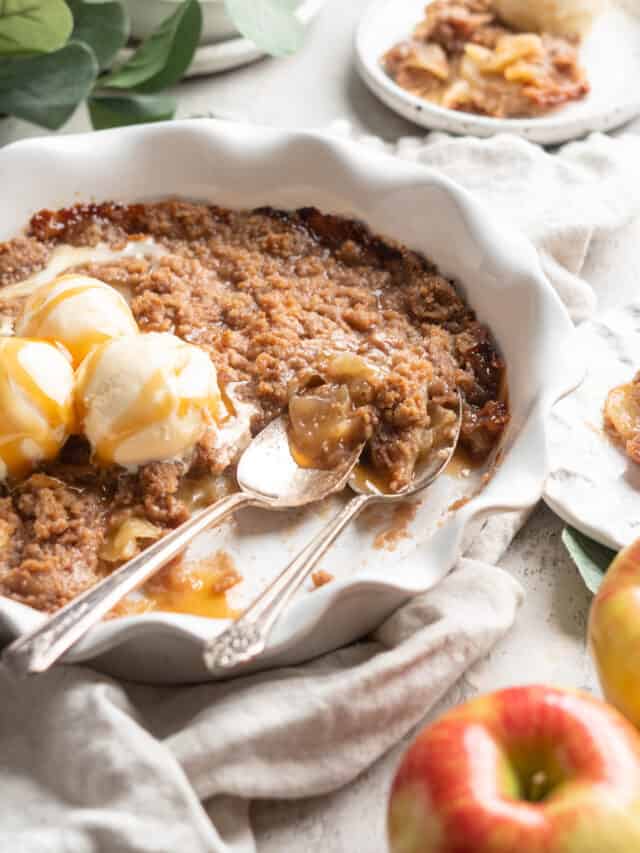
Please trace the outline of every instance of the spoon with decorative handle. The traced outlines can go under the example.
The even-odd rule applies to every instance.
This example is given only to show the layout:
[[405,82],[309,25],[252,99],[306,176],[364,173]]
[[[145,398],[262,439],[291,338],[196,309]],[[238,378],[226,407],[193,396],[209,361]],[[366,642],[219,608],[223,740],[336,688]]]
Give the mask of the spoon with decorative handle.
[[128,594],[142,584],[187,547],[195,536],[218,523],[241,507],[254,506],[270,509],[284,509],[298,507],[317,501],[343,488],[362,450],[361,445],[338,466],[330,471],[298,467],[290,452],[286,417],[279,417],[259,433],[244,451],[237,468],[237,480],[240,490],[205,508],[56,612],[37,628],[16,640],[5,649],[2,655],[2,662],[17,674],[45,672],[94,625]]
[[458,443],[462,420],[462,397],[458,391],[458,415],[449,430],[449,444],[443,450],[427,459],[425,465],[417,471],[411,483],[401,492],[392,494],[381,493],[370,482],[353,471],[347,483],[356,494],[346,505],[292,561],[235,622],[219,635],[207,642],[204,652],[205,664],[209,670],[228,670],[254,659],[263,652],[272,629],[291,598],[350,521],[358,516],[368,505],[378,502],[392,503],[404,500],[427,488],[444,472],[454,453]]

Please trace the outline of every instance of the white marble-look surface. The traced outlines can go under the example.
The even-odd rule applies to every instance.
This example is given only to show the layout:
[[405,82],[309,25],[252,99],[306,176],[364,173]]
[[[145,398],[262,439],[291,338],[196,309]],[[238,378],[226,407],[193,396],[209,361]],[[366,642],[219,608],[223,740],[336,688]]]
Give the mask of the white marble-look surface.
[[[352,49],[354,28],[369,0],[329,0],[312,27],[305,49],[297,56],[282,60],[266,59],[239,70],[186,82],[176,89],[180,99],[179,115],[208,114],[282,127],[321,128],[338,118],[349,118],[358,129],[391,140],[407,134],[421,134],[420,130],[392,113],[370,94],[356,75]],[[486,660],[469,672],[441,703],[440,709],[456,704],[478,691],[484,692],[512,684],[539,682],[597,690],[594,671],[585,648],[585,632],[590,596],[560,543],[562,524],[546,507],[538,507],[501,562],[522,584],[527,595],[515,627]],[[351,785],[330,795],[301,801],[253,803],[252,815],[259,853],[386,853],[385,828],[386,798],[395,767],[408,742],[407,738]],[[601,295],[601,308],[612,306],[639,280],[640,272],[640,220],[613,237],[594,243],[584,273]],[[42,132],[12,119],[0,125],[0,144]],[[65,133],[87,129],[86,114],[80,109],[65,129]]]

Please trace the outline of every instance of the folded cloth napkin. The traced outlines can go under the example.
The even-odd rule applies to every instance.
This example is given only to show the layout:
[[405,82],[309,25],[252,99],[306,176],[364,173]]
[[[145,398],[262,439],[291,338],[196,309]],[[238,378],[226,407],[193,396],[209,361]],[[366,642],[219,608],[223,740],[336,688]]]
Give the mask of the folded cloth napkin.
[[[350,781],[408,732],[474,661],[484,656],[512,624],[521,594],[518,585],[495,565],[524,517],[519,513],[490,519],[452,573],[436,587],[398,610],[370,639],[301,666],[272,671],[224,683],[172,689],[123,684],[83,667],[61,667],[39,678],[18,682],[0,668],[0,850],[22,853],[156,853],[169,851],[247,853],[256,849],[249,826],[247,804],[251,798],[295,798],[328,792]],[[579,275],[591,240],[598,233],[619,228],[638,212],[640,141],[596,136],[552,154],[509,136],[483,141],[432,136],[426,140],[401,140],[396,153],[441,169],[521,227],[536,243],[548,275],[576,319],[592,311],[596,298]],[[342,123],[333,132],[351,133]],[[369,138],[365,144],[384,145]]]
[[[169,851],[247,853],[255,849],[248,828],[247,809],[231,798],[299,797],[326,792],[349,782],[405,734],[472,663],[487,653],[513,622],[520,594],[517,583],[502,570],[464,559],[457,570],[430,593],[417,598],[391,617],[371,639],[306,664],[223,683],[171,689],[121,684],[82,667],[62,667],[36,679],[17,682],[0,668],[0,782],[0,850],[16,853],[165,853]],[[208,804],[208,812],[217,816],[213,825],[200,802],[223,796],[222,802]]]

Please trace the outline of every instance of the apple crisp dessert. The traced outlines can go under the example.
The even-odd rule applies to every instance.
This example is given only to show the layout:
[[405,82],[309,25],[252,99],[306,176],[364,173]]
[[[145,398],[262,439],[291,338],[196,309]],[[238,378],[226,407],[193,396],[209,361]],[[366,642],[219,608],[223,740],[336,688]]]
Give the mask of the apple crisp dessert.
[[[210,205],[171,200],[144,204],[93,204],[35,214],[24,235],[0,245],[0,317],[7,357],[0,346],[0,400],[11,417],[0,429],[0,593],[44,611],[55,610],[189,516],[191,511],[233,488],[234,464],[251,437],[282,412],[289,412],[297,450],[314,466],[332,466],[344,448],[365,441],[366,461],[395,493],[410,483],[417,461],[438,444],[440,427],[456,412],[458,388],[464,398],[461,443],[469,455],[482,461],[496,445],[509,419],[504,388],[504,364],[491,335],[447,279],[424,257],[372,234],[364,225],[311,209],[233,211]],[[224,560],[216,561],[207,582],[219,594],[238,581],[239,573]],[[155,578],[141,607],[165,607],[169,597]],[[185,574],[169,575],[168,583],[183,584]]]
[[382,64],[391,78],[405,90],[445,108],[499,118],[539,116],[558,106],[584,97],[590,90],[585,73],[579,62],[577,38],[541,33],[515,31],[499,18],[490,0],[435,0],[426,6],[424,19],[417,25],[411,37],[390,49],[382,58]]

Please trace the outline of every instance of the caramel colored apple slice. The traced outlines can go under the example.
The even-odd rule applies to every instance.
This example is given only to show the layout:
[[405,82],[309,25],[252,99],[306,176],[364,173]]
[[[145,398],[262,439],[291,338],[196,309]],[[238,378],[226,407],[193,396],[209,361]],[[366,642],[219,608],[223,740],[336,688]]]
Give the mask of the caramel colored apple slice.
[[605,424],[608,430],[619,440],[624,444],[626,452],[634,461],[640,463],[640,373],[638,373],[631,382],[613,388],[609,393],[605,404],[604,413]]

